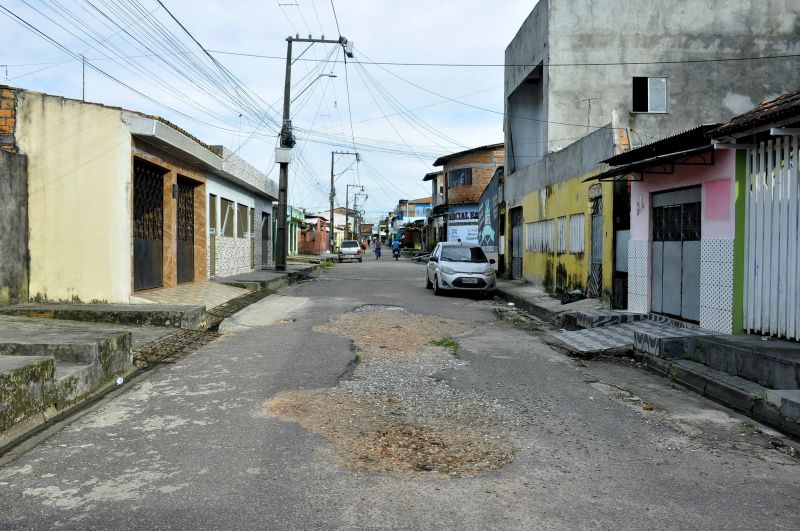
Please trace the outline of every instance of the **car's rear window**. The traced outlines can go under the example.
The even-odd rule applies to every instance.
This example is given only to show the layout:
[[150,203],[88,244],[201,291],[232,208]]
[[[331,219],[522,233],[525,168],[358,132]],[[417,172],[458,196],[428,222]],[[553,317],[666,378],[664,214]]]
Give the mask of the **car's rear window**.
[[443,246],[441,256],[442,260],[458,262],[469,262],[484,263],[488,261],[484,253],[480,247]]
[[342,243],[342,247],[345,248],[359,247],[359,245],[357,241],[345,241]]

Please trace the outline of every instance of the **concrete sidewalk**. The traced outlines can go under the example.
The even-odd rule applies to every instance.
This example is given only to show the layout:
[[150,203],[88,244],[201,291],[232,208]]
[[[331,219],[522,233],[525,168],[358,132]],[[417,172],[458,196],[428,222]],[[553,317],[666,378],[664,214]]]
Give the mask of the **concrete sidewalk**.
[[553,297],[545,291],[519,280],[499,280],[497,284],[497,293],[500,297],[513,303],[519,308],[540,318],[550,322],[559,328],[577,328],[576,312],[584,310],[597,310],[605,307],[599,299],[589,298],[563,305],[560,300]]
[[777,340],[762,341],[758,336],[723,336],[687,323],[652,314],[637,314],[623,310],[604,310],[598,299],[586,299],[566,305],[539,289],[518,281],[499,281],[497,294],[525,311],[550,322],[563,330],[550,335],[548,342],[560,346],[575,356],[618,355],[635,355],[650,369],[666,376],[672,381],[789,434],[800,436],[800,344]]

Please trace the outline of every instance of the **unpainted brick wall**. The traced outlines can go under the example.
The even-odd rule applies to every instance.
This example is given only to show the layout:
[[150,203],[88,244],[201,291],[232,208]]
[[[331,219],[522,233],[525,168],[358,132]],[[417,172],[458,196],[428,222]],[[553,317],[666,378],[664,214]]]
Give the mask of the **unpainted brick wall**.
[[478,166],[472,168],[472,185],[454,188],[448,187],[448,204],[465,204],[478,203],[483,192],[494,174],[496,167],[504,163],[504,149],[500,148],[491,151],[469,154],[450,160],[443,168],[446,175],[449,170],[472,165]]
[[0,150],[12,153],[17,153],[15,137],[16,113],[16,94],[14,90],[4,87],[0,87]]

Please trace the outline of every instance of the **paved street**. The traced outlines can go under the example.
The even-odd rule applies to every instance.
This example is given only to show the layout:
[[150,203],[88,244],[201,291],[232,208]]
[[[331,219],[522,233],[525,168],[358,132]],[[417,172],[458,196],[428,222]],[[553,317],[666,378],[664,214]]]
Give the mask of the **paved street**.
[[[542,325],[498,318],[505,304],[462,297],[436,297],[424,287],[423,265],[369,257],[362,263],[336,264],[315,280],[298,284],[245,310],[222,338],[175,365],[168,365],[134,382],[126,393],[99,404],[59,432],[0,469],[0,528],[273,529],[337,528],[472,529],[501,528],[628,528],[797,529],[800,525],[800,461],[752,423],[631,364],[573,360],[544,344]],[[404,432],[434,434],[398,451],[405,444],[393,430],[402,423]],[[414,322],[419,335],[398,341],[392,314],[400,328]],[[427,333],[455,341],[428,348]],[[370,445],[355,448],[352,442],[383,441],[377,454]],[[358,365],[351,340],[365,348]],[[387,425],[386,402],[396,424]],[[424,424],[438,418],[442,427]]]

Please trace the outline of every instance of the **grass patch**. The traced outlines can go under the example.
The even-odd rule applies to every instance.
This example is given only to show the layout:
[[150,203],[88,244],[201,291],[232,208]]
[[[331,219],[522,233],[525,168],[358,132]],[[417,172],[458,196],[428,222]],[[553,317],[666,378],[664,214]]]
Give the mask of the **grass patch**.
[[450,351],[451,355],[456,355],[458,350],[460,347],[459,343],[451,339],[444,338],[442,339],[438,339],[431,341],[431,344],[437,346],[442,347]]
[[324,268],[329,268],[334,266],[334,262],[331,260],[323,260],[325,261],[321,261],[319,265]]

